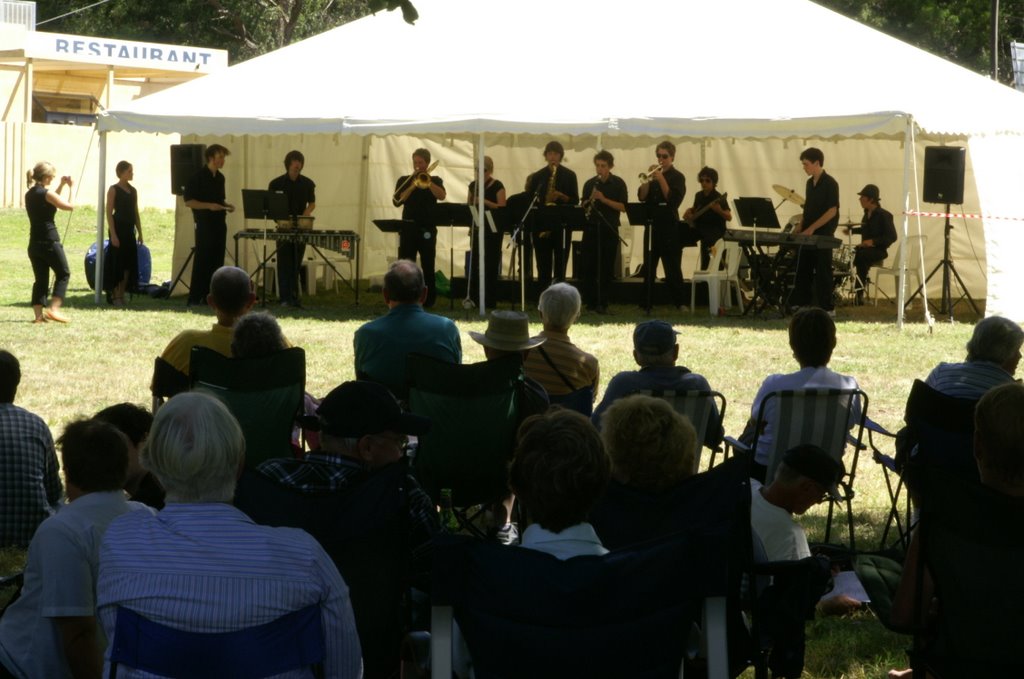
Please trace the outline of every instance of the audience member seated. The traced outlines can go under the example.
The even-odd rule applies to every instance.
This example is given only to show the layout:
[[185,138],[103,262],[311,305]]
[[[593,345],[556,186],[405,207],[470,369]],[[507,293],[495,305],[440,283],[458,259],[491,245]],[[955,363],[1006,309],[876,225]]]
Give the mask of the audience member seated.
[[13,404],[21,378],[20,362],[8,351],[0,350],[0,449],[2,456],[0,467],[0,547],[28,545],[39,524],[56,512],[60,504],[63,490],[58,472],[59,468],[50,431],[45,422],[38,416]]
[[232,266],[223,266],[216,271],[211,278],[207,303],[214,310],[217,321],[209,331],[193,330],[185,330],[171,340],[160,356],[184,375],[189,375],[190,357],[191,349],[195,346],[205,346],[227,356],[231,356],[232,328],[239,319],[249,312],[256,299],[250,277],[243,269]]
[[[835,323],[826,311],[816,307],[804,307],[792,315],[789,326],[789,344],[800,367],[795,373],[769,375],[763,382],[754,399],[751,410],[751,418],[740,438],[747,443],[752,443],[756,426],[760,428],[751,476],[764,484],[774,434],[771,424],[774,418],[774,399],[768,402],[763,420],[759,423],[755,422],[760,410],[762,402],[769,393],[778,391],[823,388],[828,389],[859,389],[856,379],[835,372],[827,367],[837,342]],[[851,409],[850,419],[851,424],[859,418],[860,406],[856,401]]]
[[283,350],[289,347],[278,322],[272,314],[265,312],[253,312],[245,315],[236,322],[232,332],[230,349],[232,358],[260,358]]
[[[204,633],[231,631],[260,625],[310,605],[320,605],[326,650],[324,674],[331,677],[358,677],[361,673],[361,654],[348,589],[329,557],[315,540],[302,530],[259,526],[230,504],[244,459],[244,438],[236,421],[224,405],[207,394],[192,392],[174,396],[158,411],[148,440],[141,453],[141,465],[154,474],[166,491],[167,506],[155,516],[144,512],[132,512],[111,523],[101,547],[97,597],[99,616],[108,639],[113,633],[118,607],[125,607],[153,622],[185,631]],[[120,667],[119,677],[145,676],[143,672]]]
[[[676,365],[679,356],[678,333],[666,322],[659,320],[641,322],[636,326],[633,336],[633,357],[641,370],[620,372],[611,379],[598,406],[593,413],[592,420],[596,427],[603,428],[602,416],[606,409],[618,399],[642,390],[699,391],[712,391],[708,381],[701,375],[693,372],[686,367]],[[705,436],[704,444],[714,449],[721,441],[723,432],[710,427]],[[717,419],[717,408],[712,419]]]
[[[1015,498],[1024,498],[1024,420],[1020,417],[1024,409],[1024,386],[1016,381],[991,388],[979,400],[975,410],[974,453],[981,483],[1000,494]],[[893,603],[891,623],[894,627],[907,629],[916,626],[933,628],[934,617],[942,614],[941,597],[926,566],[923,571],[923,582],[918,582],[919,563],[922,558],[920,533],[915,532],[911,540],[903,566],[903,571]],[[914,620],[916,595],[932,605],[922,606],[921,613],[926,619]],[[911,670],[893,671],[889,673],[890,679],[907,679],[913,676]],[[979,573],[977,577],[985,577],[985,573]]]
[[355,372],[357,379],[374,381],[384,385],[403,401],[407,396],[406,373],[406,356],[411,353],[425,354],[440,360],[458,364],[462,359],[461,337],[455,323],[448,318],[427,312],[423,306],[429,291],[421,268],[413,261],[403,259],[393,262],[384,277],[383,298],[389,309],[388,314],[362,325],[354,334]]
[[1024,342],[1024,333],[1019,324],[1003,317],[991,316],[978,322],[966,347],[968,353],[963,363],[939,363],[927,377],[926,384],[939,392],[951,397],[976,400],[993,387],[1012,381],[1021,357],[1021,347]]
[[568,334],[570,328],[580,316],[581,298],[577,289],[568,283],[556,283],[548,288],[541,294],[538,307],[543,326],[540,336],[545,338],[546,342],[528,355],[525,361],[526,374],[537,381],[551,397],[564,396],[581,389],[592,387],[591,399],[596,396],[600,377],[598,359],[593,355],[582,350],[570,341]]
[[[357,487],[377,471],[389,466],[404,463],[406,436],[420,435],[429,430],[430,423],[427,418],[404,412],[392,394],[384,386],[368,381],[349,381],[335,388],[322,401],[317,411],[320,427],[320,448],[307,454],[303,460],[281,458],[264,461],[258,468],[258,472],[284,486],[308,494],[341,493]],[[401,490],[408,496],[410,564],[411,572],[426,576],[430,569],[430,540],[440,529],[436,507],[412,476],[405,474]],[[247,507],[239,504],[239,508],[248,513]]]
[[128,440],[113,425],[96,420],[80,420],[69,424],[58,441],[67,485],[68,505],[40,525],[29,546],[22,590],[0,618],[0,663],[8,676],[30,679],[52,679],[101,676],[106,641],[97,624],[95,590],[101,538],[113,519],[134,509],[148,510],[144,505],[126,501],[122,490],[129,462]]
[[129,455],[128,468],[124,488],[130,500],[142,503],[159,510],[165,506],[165,492],[152,473],[142,468],[139,461],[139,452],[148,437],[153,418],[147,410],[131,403],[119,403],[104,409],[94,415],[94,419],[111,424],[127,437],[129,444]]
[[677,530],[673,507],[679,504],[680,493],[685,492],[683,482],[694,474],[697,457],[696,432],[687,418],[680,414],[665,400],[636,393],[614,402],[604,413],[601,437],[612,463],[611,479],[607,492],[599,502],[592,515],[592,521],[602,540],[610,548],[615,549],[666,535]]
[[[566,409],[552,408],[549,412],[528,418],[520,427],[516,449],[509,473],[510,486],[521,499],[530,523],[523,534],[521,547],[544,552],[562,560],[584,555],[602,555],[608,552],[587,520],[592,508],[604,492],[610,478],[611,464],[598,433],[584,415]],[[460,633],[456,627],[453,662],[456,674],[462,678],[470,676],[471,659]]]
[[[836,485],[843,474],[843,466],[822,449],[812,445],[802,445],[785,452],[772,484],[763,485],[756,480],[751,480],[751,527],[762,545],[768,561],[796,561],[812,555],[803,528],[793,519],[793,515],[802,515],[812,507],[830,496],[839,497]],[[845,595],[838,595],[822,601],[817,608],[822,614],[841,615],[860,609],[860,602]]]
[[[525,366],[532,350],[546,343],[547,339],[543,334],[531,337],[529,333],[529,318],[524,312],[498,310],[491,312],[486,329],[484,333],[469,331],[471,338],[483,347],[486,359],[492,360],[512,354],[519,354]],[[519,405],[521,422],[531,415],[543,413],[549,406],[548,394],[542,385],[524,372],[523,388]]]

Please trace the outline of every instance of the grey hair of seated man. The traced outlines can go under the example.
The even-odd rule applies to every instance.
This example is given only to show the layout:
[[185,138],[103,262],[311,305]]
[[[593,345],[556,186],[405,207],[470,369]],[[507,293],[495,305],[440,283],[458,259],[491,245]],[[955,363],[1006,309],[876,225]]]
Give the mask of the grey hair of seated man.
[[239,319],[233,327],[231,347],[232,357],[237,358],[257,358],[269,355],[287,348],[283,333],[277,320],[270,314],[266,312],[252,312]]
[[212,396],[199,392],[185,392],[172,397],[156,414],[148,439],[140,454],[140,462],[143,468],[153,473],[166,491],[167,503],[201,503],[230,502],[234,496],[235,486],[245,460],[245,440],[238,422],[225,405]]
[[542,292],[539,300],[538,309],[541,314],[544,329],[563,332],[567,331],[580,316],[581,306],[581,299],[579,291],[572,285],[563,282],[554,284]]
[[1015,368],[1020,357],[1016,355],[1024,342],[1024,333],[1019,324],[1009,319],[998,316],[990,316],[978,322],[975,327],[971,338],[966,345],[968,362],[977,361],[989,361],[1004,367],[1011,365]]

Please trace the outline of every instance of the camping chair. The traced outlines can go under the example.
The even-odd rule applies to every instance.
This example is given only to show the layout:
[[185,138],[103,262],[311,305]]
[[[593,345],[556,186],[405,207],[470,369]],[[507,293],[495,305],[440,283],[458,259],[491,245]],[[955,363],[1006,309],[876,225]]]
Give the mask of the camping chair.
[[680,677],[685,657],[696,653],[700,644],[696,625],[702,626],[706,643],[707,677],[729,677],[726,631],[726,597],[729,579],[727,535],[712,530],[692,530],[666,540],[601,556],[578,556],[564,561],[544,552],[470,540],[463,536],[446,536],[436,544],[432,594],[431,658],[434,677],[451,677],[452,619],[454,615],[472,657],[475,676],[481,679],[496,677]]
[[519,420],[520,390],[524,380],[521,357],[514,355],[480,363],[462,365],[447,363],[425,355],[409,354],[406,364],[409,389],[409,411],[431,419],[431,430],[419,438],[413,469],[418,481],[435,502],[439,502],[441,489],[450,489],[461,527],[479,534],[464,509],[501,500],[508,492],[507,468],[514,449]]
[[849,536],[849,548],[855,549],[854,521],[852,510],[853,488],[859,454],[861,449],[868,405],[868,395],[859,389],[821,389],[772,391],[762,400],[757,417],[753,441],[749,446],[731,437],[725,437],[726,444],[738,451],[752,456],[763,433],[770,430],[772,437],[765,479],[770,484],[785,452],[800,444],[816,444],[841,463],[848,443],[853,448],[853,456],[849,464],[844,464],[845,472],[839,483],[840,499],[830,498],[824,540],[827,544],[830,540],[835,504],[845,504]]
[[366,474],[354,480],[351,486],[335,492],[304,492],[284,486],[256,471],[245,471],[239,480],[234,505],[260,525],[301,528],[314,537],[334,562],[348,586],[363,656],[364,672],[367,679],[392,676],[398,670],[400,645],[409,618],[407,606],[411,579],[412,554],[410,543],[411,530],[408,493],[411,483],[405,463],[395,463]]
[[321,677],[325,648],[320,606],[312,605],[264,624],[231,632],[199,633],[176,629],[154,622],[127,608],[118,605],[113,636],[110,646],[110,679],[116,679],[119,664],[161,676],[197,679],[220,679],[227,676],[236,679],[255,679],[307,668],[311,668],[313,676]]
[[[994,676],[1007,677],[1024,675],[1024,662],[1019,649],[1021,612],[1024,608],[1024,581],[1020,576],[1020,565],[1024,556],[1024,498],[1008,496],[935,467],[929,467],[922,476],[926,499],[920,506],[921,514],[918,529],[921,551],[916,583],[923,582],[924,568],[930,573],[939,604],[937,616],[924,627],[916,629],[911,661],[915,676],[954,677]],[[916,595],[914,620],[923,620],[922,613],[930,610],[931,601],[924,601],[919,588]]]
[[294,426],[303,413],[305,382],[305,354],[302,348],[289,348],[264,357],[241,359],[228,358],[207,347],[192,347],[190,358],[190,381],[192,390],[206,392],[222,401],[237,419],[245,436],[246,448],[245,463],[247,468],[254,469],[264,460],[276,457],[293,457],[292,434]]
[[151,382],[152,404],[151,410],[154,415],[166,400],[179,393],[189,390],[189,376],[179,371],[163,358],[157,357],[154,362],[154,370]]
[[[700,464],[700,451],[706,446],[711,452],[709,469],[714,466],[714,458],[717,453],[722,452],[721,443],[725,413],[727,404],[724,395],[716,391],[679,391],[659,389],[647,389],[634,392],[666,400],[680,414],[688,418],[696,431],[698,446],[697,455],[695,456],[693,474],[698,473]],[[709,443],[709,437],[714,443]]]
[[[738,243],[721,241],[710,261],[707,269],[694,272],[690,285],[691,295],[690,312],[695,310],[695,292],[697,283],[704,283],[708,285],[709,313],[713,316],[717,316],[720,307],[730,308],[732,291],[734,285],[741,314],[743,310],[743,299],[738,275],[741,256],[741,251]],[[723,258],[726,264],[724,269],[719,268]],[[723,300],[721,293],[724,288],[726,294]]]

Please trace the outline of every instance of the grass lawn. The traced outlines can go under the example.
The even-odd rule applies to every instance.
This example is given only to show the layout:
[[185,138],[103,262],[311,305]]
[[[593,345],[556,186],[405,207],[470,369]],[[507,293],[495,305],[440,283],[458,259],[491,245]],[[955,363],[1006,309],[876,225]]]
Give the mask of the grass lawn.
[[[85,209],[56,215],[73,273],[65,305],[72,323],[33,325],[29,301],[33,275],[26,255],[28,224],[23,210],[0,210],[0,345],[21,360],[23,378],[16,403],[44,417],[56,438],[69,420],[90,415],[113,402],[128,401],[148,405],[153,361],[171,337],[184,328],[205,328],[215,321],[209,310],[187,311],[183,296],[164,301],[137,296],[125,310],[95,304],[84,273],[83,255],[95,236],[95,212]],[[909,310],[904,330],[896,330],[894,305],[881,302],[878,307],[844,307],[838,310],[838,345],[830,367],[855,376],[870,398],[869,415],[891,431],[899,427],[910,385],[941,360],[962,360],[974,319],[968,314],[954,323],[940,321],[931,329],[923,322],[920,307]],[[727,317],[711,318],[703,309],[692,315],[662,308],[655,311],[680,330],[680,362],[705,376],[727,398],[726,433],[740,433],[757,389],[765,374],[796,370],[787,342],[785,321]],[[354,379],[351,335],[364,321],[385,312],[378,294],[364,293],[359,307],[349,292],[337,294],[322,290],[303,300],[304,310],[272,307],[290,341],[307,351],[307,390],[318,397],[345,380]],[[903,650],[910,640],[887,632],[869,612],[848,619],[815,621],[809,628],[806,677],[880,677],[890,667],[906,665]],[[634,368],[631,353],[632,326],[644,318],[638,309],[621,306],[610,317],[585,315],[569,333],[575,342],[600,358],[603,384],[618,371]],[[876,545],[888,500],[880,472],[867,455],[859,461],[854,505],[860,547]],[[146,242],[153,254],[153,283],[170,280],[173,214],[146,210],[142,216]],[[470,339],[466,331],[485,329],[478,317],[458,309],[452,314],[463,333],[464,362],[483,361],[481,348]],[[18,550],[0,551],[0,574],[16,570],[23,556]],[[823,516],[811,512],[806,519],[813,540]]]

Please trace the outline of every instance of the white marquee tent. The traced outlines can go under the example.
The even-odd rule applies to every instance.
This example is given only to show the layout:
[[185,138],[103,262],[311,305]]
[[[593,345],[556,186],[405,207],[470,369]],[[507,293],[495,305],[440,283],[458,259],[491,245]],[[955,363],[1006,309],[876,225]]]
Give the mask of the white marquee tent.
[[[772,195],[772,183],[802,188],[805,179],[796,156],[810,144],[824,150],[827,170],[841,182],[841,221],[859,220],[856,192],[868,181],[881,187],[884,205],[897,214],[909,208],[944,212],[944,206],[919,206],[923,147],[932,144],[964,145],[969,151],[964,204],[952,212],[983,213],[987,219],[954,220],[953,259],[974,298],[987,298],[987,311],[1024,320],[1024,306],[1013,258],[1024,241],[1024,195],[1017,158],[1024,158],[1024,95],[804,0],[720,0],[712,4],[683,0],[651,0],[636,8],[622,3],[600,6],[586,0],[417,0],[421,20],[409,27],[396,12],[368,17],[101,115],[99,130],[176,132],[203,143],[222,143],[234,151],[225,169],[229,194],[237,196],[241,187],[262,187],[281,170],[280,161],[291,147],[306,153],[306,172],[318,182],[318,226],[352,229],[363,234],[364,271],[380,270],[396,245],[369,225],[372,218],[398,216],[389,203],[395,177],[408,171],[410,150],[425,145],[439,158],[451,201],[464,201],[476,154],[492,155],[498,176],[513,193],[542,161],[540,149],[550,137],[561,140],[581,181],[591,175],[590,156],[601,147],[616,154],[616,170],[635,189],[635,176],[653,161],[653,146],[664,137],[678,144],[676,163],[691,180],[704,163],[718,168],[729,195]],[[901,230],[930,235],[923,257],[928,271],[942,257],[942,219],[904,219]],[[176,266],[185,259],[191,240],[190,217],[180,203]],[[441,235],[438,266],[446,271],[448,242]],[[238,211],[229,219],[229,231],[243,227]]]

